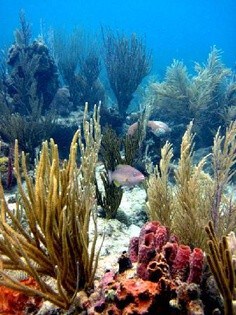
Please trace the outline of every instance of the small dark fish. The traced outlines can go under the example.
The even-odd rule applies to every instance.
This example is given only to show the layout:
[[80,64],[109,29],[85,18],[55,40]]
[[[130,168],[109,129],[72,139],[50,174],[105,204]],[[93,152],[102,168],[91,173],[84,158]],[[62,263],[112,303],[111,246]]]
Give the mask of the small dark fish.
[[143,181],[144,181],[145,177],[140,171],[129,165],[118,165],[114,171],[109,171],[108,174],[109,182],[115,182],[113,183],[117,186],[124,186],[131,187],[136,185]]

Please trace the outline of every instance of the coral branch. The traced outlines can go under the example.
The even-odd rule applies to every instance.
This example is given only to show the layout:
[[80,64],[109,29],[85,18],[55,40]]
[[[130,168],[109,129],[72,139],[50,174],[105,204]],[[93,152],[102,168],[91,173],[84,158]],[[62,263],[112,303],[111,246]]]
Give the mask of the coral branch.
[[[34,181],[28,176],[24,152],[20,160],[17,140],[15,147],[15,172],[18,184],[19,198],[17,208],[21,207],[26,223],[9,209],[4,197],[4,192],[0,184],[1,211],[0,230],[1,235],[0,242],[0,253],[3,266],[1,284],[21,291],[31,295],[35,294],[47,299],[63,308],[68,308],[73,301],[77,290],[86,289],[92,287],[97,265],[98,255],[101,247],[95,253],[95,246],[97,242],[97,233],[95,207],[95,188],[94,183],[95,169],[101,138],[101,133],[99,121],[99,110],[95,106],[93,118],[89,121],[84,118],[83,127],[83,136],[84,142],[82,142],[82,129],[76,132],[72,141],[69,159],[60,166],[58,149],[53,140],[43,143],[40,159],[36,167]],[[40,290],[33,291],[12,278],[11,275],[6,275],[7,269],[24,271],[34,278],[38,283]],[[58,289],[53,289],[42,279],[42,275],[54,278]],[[93,220],[94,230],[94,236],[91,240],[88,232],[91,220]],[[79,146],[81,156],[79,169],[77,165],[77,152]],[[22,171],[26,182],[26,188],[24,188],[21,176]],[[83,115],[87,116],[87,105]]]
[[211,220],[205,228],[209,238],[208,244],[209,246],[210,252],[207,256],[207,260],[210,266],[212,272],[224,301],[224,307],[225,315],[229,315],[236,314],[234,309],[235,299],[235,271],[233,267],[232,259],[226,238],[227,237],[222,237],[221,241],[218,241],[215,233],[213,224]]

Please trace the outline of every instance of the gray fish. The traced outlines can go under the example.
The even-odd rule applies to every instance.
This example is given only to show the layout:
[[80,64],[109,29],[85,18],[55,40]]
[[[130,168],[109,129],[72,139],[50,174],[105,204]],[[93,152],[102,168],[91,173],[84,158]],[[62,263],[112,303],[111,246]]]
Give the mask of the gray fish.
[[140,171],[129,165],[118,165],[114,171],[109,171],[108,174],[109,182],[115,182],[113,183],[117,186],[124,186],[131,187],[136,185],[143,181],[144,181],[145,177]]
[[148,127],[150,128],[152,133],[156,136],[158,137],[170,132],[171,130],[167,124],[161,121],[148,121],[147,126]]
[[[148,129],[150,129],[153,134],[158,137],[162,135],[170,132],[171,130],[167,124],[161,121],[156,121],[150,120],[152,121],[148,121],[147,124]],[[133,136],[137,130],[138,128],[138,122],[136,122],[129,126],[127,133],[128,135]]]

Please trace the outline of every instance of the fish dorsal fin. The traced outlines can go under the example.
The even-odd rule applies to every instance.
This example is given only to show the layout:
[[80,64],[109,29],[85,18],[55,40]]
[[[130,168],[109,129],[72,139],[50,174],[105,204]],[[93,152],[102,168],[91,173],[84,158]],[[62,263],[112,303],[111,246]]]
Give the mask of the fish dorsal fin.
[[116,169],[120,169],[124,167],[125,166],[127,165],[122,164],[118,164],[116,167]]

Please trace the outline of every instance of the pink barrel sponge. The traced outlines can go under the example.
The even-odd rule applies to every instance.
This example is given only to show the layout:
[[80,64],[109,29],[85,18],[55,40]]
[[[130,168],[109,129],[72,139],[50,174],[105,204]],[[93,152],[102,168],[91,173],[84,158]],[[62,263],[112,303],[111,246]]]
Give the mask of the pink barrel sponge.
[[189,262],[191,251],[190,247],[186,245],[182,245],[182,244],[178,246],[177,253],[175,259],[173,263],[172,270],[172,275],[175,279],[177,276],[180,280],[185,281],[186,281],[188,273],[189,267]]
[[190,265],[190,270],[189,275],[187,281],[189,283],[194,283],[199,284],[201,280],[203,267],[204,261],[204,256],[203,251],[199,248],[194,248],[192,253],[191,253],[189,261]]
[[139,237],[132,237],[130,241],[128,251],[128,255],[132,263],[137,262],[138,260],[139,243]]
[[[157,221],[152,221],[146,223],[141,229],[139,237],[132,238],[130,242],[128,254],[132,262],[137,262],[137,268],[136,272],[139,277],[144,280],[150,280],[157,279],[163,275],[167,276],[166,270],[168,269],[169,275],[168,277],[174,279],[178,278],[179,280],[189,282],[200,283],[203,269],[204,256],[202,250],[198,248],[191,250],[190,246],[179,244],[176,235],[170,234],[168,227],[163,226]],[[160,263],[160,256],[161,258],[162,263]]]

